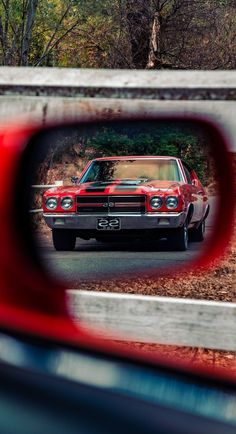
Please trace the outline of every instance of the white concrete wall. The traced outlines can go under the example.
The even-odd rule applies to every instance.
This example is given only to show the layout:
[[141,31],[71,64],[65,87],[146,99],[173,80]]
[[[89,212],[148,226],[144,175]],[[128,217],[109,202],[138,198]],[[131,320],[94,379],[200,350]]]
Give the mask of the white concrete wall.
[[162,113],[195,114],[200,114],[209,118],[219,124],[228,138],[230,150],[236,153],[236,131],[235,127],[236,111],[236,72],[226,71],[129,71],[60,69],[48,68],[9,68],[1,67],[0,72],[0,124],[4,125],[16,119],[29,121],[35,120],[41,123],[51,122],[53,120],[100,118],[107,116],[116,118],[123,117],[132,117],[136,115],[147,117]]
[[87,291],[68,290],[70,309],[74,319],[83,323],[85,327],[91,327],[103,336],[111,337],[120,340],[126,340],[149,343],[169,344],[216,349],[220,350],[235,351],[236,347],[235,327],[236,313],[236,304],[232,303],[162,297]]

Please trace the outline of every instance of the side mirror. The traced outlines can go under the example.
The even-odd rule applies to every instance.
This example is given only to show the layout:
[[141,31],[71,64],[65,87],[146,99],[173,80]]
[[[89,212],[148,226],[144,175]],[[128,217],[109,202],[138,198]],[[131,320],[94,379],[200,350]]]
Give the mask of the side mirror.
[[[135,292],[137,281],[142,292],[145,284],[150,295],[149,282],[153,279],[153,288],[157,287],[156,279],[175,276],[188,271],[201,273],[225,253],[232,235],[234,208],[234,180],[232,158],[229,154],[226,141],[220,131],[212,124],[200,119],[182,117],[166,118],[158,116],[154,119],[124,120],[83,123],[59,124],[29,132],[17,129],[5,134],[0,174],[1,184],[9,188],[1,190],[0,200],[4,225],[1,230],[1,242],[6,248],[1,250],[1,276],[6,289],[5,296],[8,300],[14,291],[15,300],[35,306],[38,311],[65,312],[66,288],[108,288]],[[82,183],[55,187],[47,184],[56,177],[77,183],[81,178],[69,177],[63,159],[66,151],[73,155],[74,143],[84,143],[83,172]],[[181,158],[193,167],[198,167],[196,175],[205,188],[214,181],[217,186],[216,194],[204,193],[197,197],[189,194]],[[77,174],[82,168],[81,156],[79,161],[74,158],[70,174]],[[231,213],[224,213],[225,202],[231,204]],[[17,167],[15,179],[11,179],[13,168]],[[20,292],[19,287],[25,288],[23,298]],[[59,141],[66,144],[66,149],[59,146]],[[179,142],[173,142],[173,136],[178,138]],[[178,143],[182,145],[180,157]],[[48,160],[53,161],[53,166],[48,165]],[[12,284],[13,276],[17,284]],[[96,158],[91,161],[91,154]],[[48,159],[53,154],[53,160]]]
[[191,183],[192,185],[197,187],[198,186],[198,182],[197,179],[193,179]]
[[72,176],[71,178],[71,182],[74,184],[77,184],[78,183],[78,179],[80,179],[76,176]]

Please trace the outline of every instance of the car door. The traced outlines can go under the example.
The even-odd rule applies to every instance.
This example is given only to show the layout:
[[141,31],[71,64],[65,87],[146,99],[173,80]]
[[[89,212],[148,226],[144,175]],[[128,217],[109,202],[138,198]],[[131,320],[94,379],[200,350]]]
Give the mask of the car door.
[[194,205],[194,211],[192,219],[192,222],[197,222],[201,220],[203,216],[204,206],[204,197],[205,193],[203,188],[194,171],[187,163],[183,162],[182,161],[184,171],[187,181],[188,186],[188,190],[190,194],[191,201]]

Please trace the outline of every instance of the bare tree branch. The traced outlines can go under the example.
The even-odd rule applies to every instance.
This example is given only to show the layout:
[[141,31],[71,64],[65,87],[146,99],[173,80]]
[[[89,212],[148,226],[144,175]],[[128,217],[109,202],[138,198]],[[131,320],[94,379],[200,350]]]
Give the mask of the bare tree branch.
[[[15,35],[16,33],[15,29],[11,21],[9,16],[8,15],[7,5],[4,0],[0,0],[3,6],[4,7],[6,20],[7,20],[12,30],[12,31],[14,34]],[[8,21],[7,19],[8,16]]]
[[35,66],[39,66],[44,58],[48,55],[59,42],[66,36],[79,24],[80,20],[79,18],[66,32],[59,37],[58,38],[50,47],[47,52],[44,53],[38,60],[34,65]]
[[0,18],[0,41],[2,46],[3,58],[3,64],[5,64],[5,48],[6,48],[5,46],[4,35],[2,21],[1,16]]
[[56,26],[54,31],[51,36],[49,41],[46,46],[43,52],[42,57],[43,59],[46,56],[53,41],[63,21],[71,8],[71,4],[69,4],[65,11],[62,15]]
[[159,12],[162,12],[166,4],[167,4],[171,1],[169,0],[164,0],[161,4],[160,2],[159,8]]

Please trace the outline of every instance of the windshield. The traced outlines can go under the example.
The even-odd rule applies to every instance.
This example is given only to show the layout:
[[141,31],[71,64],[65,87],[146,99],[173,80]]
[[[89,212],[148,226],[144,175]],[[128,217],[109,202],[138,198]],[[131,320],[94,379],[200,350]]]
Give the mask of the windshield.
[[137,179],[146,181],[151,180],[158,180],[179,181],[181,180],[178,166],[176,160],[152,159],[134,159],[130,160],[120,160],[94,161],[89,167],[82,179],[81,182],[94,182],[92,181],[100,182],[120,180],[137,180]]

